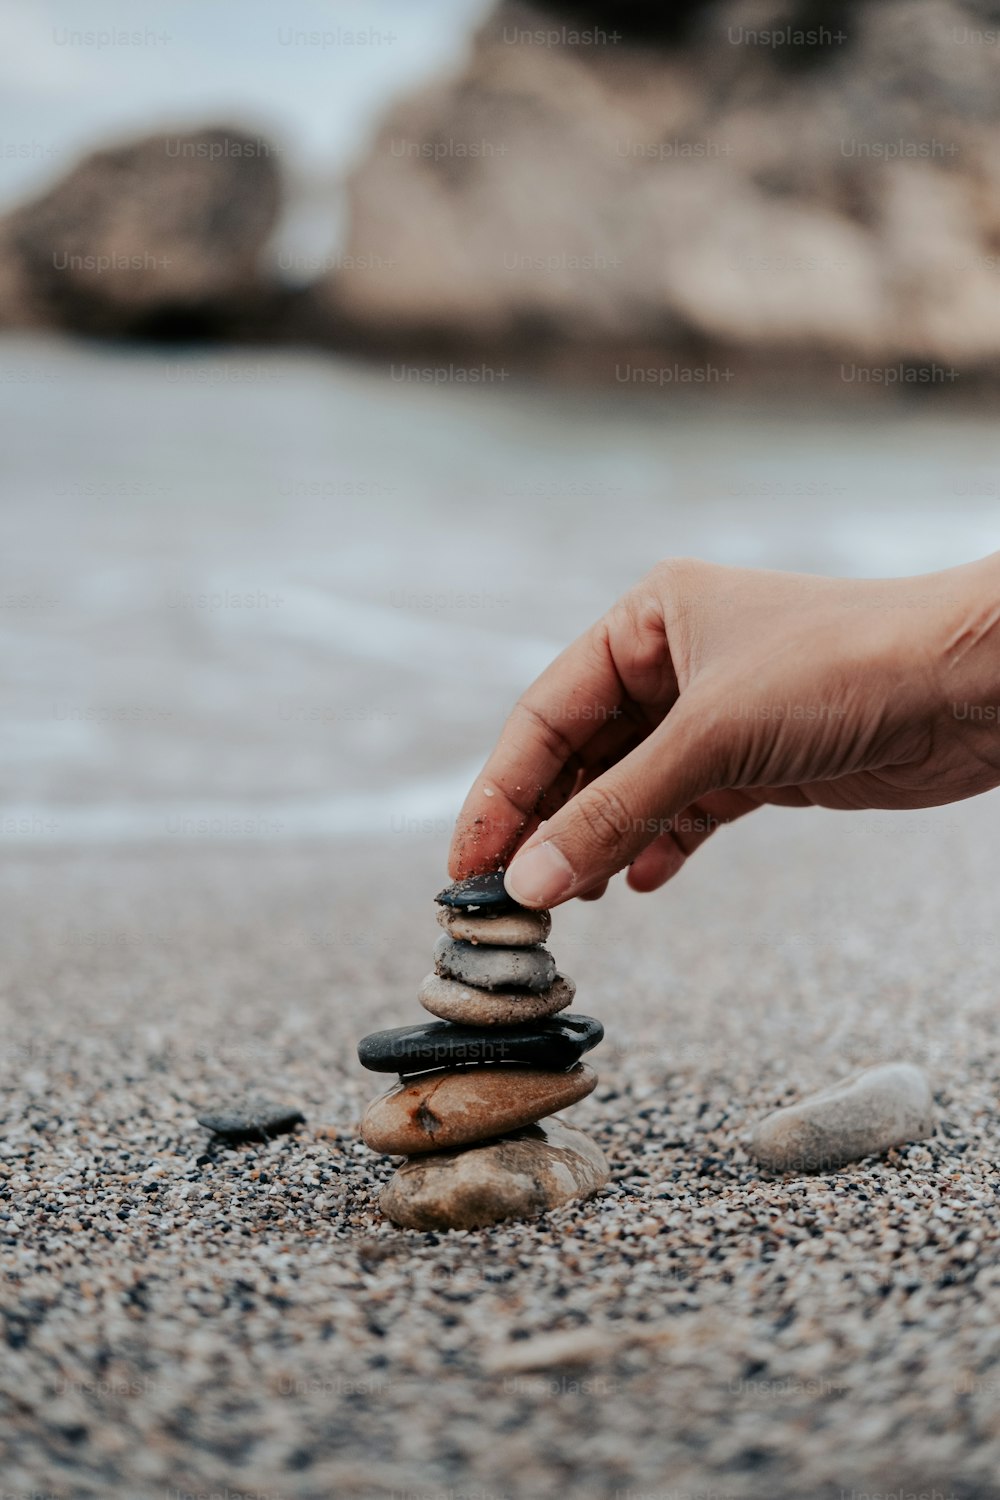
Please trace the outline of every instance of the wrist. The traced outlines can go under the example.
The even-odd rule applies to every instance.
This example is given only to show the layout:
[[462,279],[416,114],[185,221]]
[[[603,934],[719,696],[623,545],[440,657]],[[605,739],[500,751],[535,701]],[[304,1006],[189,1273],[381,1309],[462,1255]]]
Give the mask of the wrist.
[[939,689],[949,711],[956,719],[983,722],[1000,717],[1000,552],[976,562],[932,576],[939,587],[938,599],[943,609],[935,634]]

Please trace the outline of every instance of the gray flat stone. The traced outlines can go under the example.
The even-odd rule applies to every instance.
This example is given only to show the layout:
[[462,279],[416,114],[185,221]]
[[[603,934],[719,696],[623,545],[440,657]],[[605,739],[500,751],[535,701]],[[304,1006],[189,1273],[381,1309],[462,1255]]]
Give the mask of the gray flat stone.
[[556,974],[554,957],[543,947],[520,947],[508,948],[470,944],[442,935],[435,944],[434,957],[436,972],[443,977],[486,989],[526,989],[540,992],[551,986]]
[[904,1143],[924,1139],[934,1133],[934,1114],[931,1090],[925,1074],[914,1065],[899,1062],[869,1068],[766,1117],[754,1129],[749,1151],[761,1165],[775,1171],[828,1171]]

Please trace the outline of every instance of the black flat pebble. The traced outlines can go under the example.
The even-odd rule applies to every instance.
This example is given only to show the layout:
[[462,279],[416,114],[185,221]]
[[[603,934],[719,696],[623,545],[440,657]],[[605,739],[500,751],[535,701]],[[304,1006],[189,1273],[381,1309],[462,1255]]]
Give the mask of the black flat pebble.
[[306,1121],[303,1113],[295,1107],[258,1099],[249,1099],[242,1103],[232,1104],[198,1115],[198,1123],[213,1132],[217,1137],[231,1142],[266,1141],[277,1135],[291,1131],[297,1125]]
[[410,1074],[461,1064],[521,1063],[554,1070],[568,1069],[603,1039],[603,1023],[586,1015],[565,1014],[524,1025],[479,1027],[440,1022],[391,1029],[366,1035],[357,1045],[360,1063],[371,1071]]
[[439,893],[435,899],[442,905],[485,916],[500,915],[525,909],[508,894],[504,886],[502,871],[473,877],[452,884]]

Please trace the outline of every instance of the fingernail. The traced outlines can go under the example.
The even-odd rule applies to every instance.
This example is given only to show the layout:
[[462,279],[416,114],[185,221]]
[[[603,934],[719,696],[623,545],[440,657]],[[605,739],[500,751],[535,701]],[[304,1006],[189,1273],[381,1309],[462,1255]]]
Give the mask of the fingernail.
[[574,873],[566,857],[553,843],[545,841],[516,856],[505,874],[504,882],[507,892],[517,901],[529,907],[542,908],[550,906],[568,894],[575,881]]

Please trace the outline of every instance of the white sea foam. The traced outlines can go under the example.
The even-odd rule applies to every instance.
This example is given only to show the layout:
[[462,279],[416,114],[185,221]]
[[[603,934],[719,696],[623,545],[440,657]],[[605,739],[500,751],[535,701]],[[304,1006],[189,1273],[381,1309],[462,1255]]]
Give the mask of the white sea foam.
[[[506,634],[452,618],[425,617],[403,608],[368,603],[316,588],[281,586],[281,606],[271,612],[220,610],[214,617],[224,629],[258,629],[320,645],[326,651],[427,675],[447,675],[461,678],[480,677],[484,671],[500,684],[522,686],[539,674],[561,649],[557,642]],[[208,592],[225,594],[227,582],[215,578]]]

